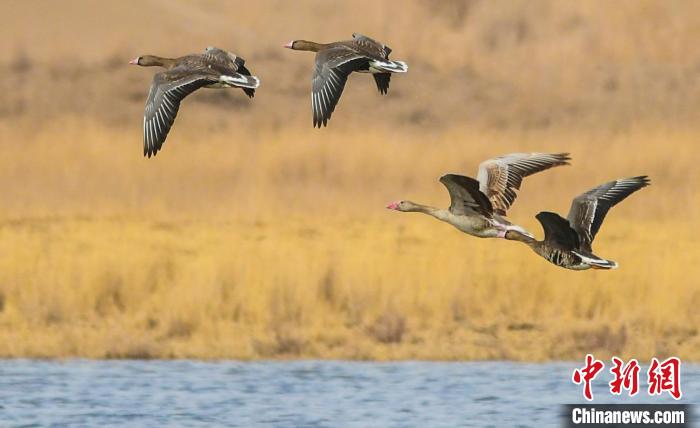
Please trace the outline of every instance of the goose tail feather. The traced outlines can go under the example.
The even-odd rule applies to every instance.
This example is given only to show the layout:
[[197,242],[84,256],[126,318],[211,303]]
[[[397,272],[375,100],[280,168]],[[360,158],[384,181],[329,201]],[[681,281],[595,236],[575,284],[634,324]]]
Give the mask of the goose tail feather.
[[406,62],[400,61],[394,61],[386,60],[384,61],[374,60],[370,62],[371,68],[378,70],[378,72],[403,73],[408,72],[408,66]]
[[223,75],[218,78],[222,83],[236,87],[255,89],[259,87],[261,81],[255,76],[244,75],[238,74],[232,75]]
[[594,269],[602,269],[607,270],[614,269],[618,268],[618,263],[614,261],[610,260],[602,259],[595,256],[589,255],[584,255],[575,251],[574,253],[581,258],[582,262],[588,264]]

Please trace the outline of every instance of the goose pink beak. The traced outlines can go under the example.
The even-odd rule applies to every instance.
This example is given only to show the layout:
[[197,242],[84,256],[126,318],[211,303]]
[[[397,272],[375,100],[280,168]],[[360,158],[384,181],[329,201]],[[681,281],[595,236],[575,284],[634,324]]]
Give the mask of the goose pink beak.
[[287,48],[292,49],[294,41],[293,40],[283,45],[283,47]]
[[389,204],[385,207],[388,209],[390,209],[394,210],[398,209],[398,203],[396,202],[394,202]]
[[139,65],[138,64],[139,57],[137,57],[129,61],[129,64],[135,65]]

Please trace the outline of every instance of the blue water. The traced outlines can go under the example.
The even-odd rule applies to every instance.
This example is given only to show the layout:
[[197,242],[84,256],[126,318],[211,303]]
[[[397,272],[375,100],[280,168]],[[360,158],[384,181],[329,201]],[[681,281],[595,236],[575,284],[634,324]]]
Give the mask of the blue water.
[[[583,402],[581,388],[569,380],[575,363],[525,364],[502,362],[451,363],[423,362],[372,363],[331,361],[271,362],[117,361],[58,361],[0,360],[0,426],[63,426],[86,427],[109,426],[148,427],[174,426],[287,427],[443,427],[472,426],[481,427],[560,426],[560,404]],[[594,384],[595,403],[626,402],[673,402],[666,394],[661,398],[647,396],[645,370],[640,377],[641,392],[632,400],[611,397],[607,389],[608,375],[606,367]],[[697,403],[700,398],[700,367],[684,364],[682,373],[683,403]]]

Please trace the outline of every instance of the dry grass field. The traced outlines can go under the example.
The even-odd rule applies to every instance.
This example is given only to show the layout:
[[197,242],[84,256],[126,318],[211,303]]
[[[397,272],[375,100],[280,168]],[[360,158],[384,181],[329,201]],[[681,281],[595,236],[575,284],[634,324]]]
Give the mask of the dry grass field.
[[[587,352],[644,359],[672,354],[700,361],[700,199],[697,160],[700,155],[700,9],[691,1],[562,2],[558,1],[412,1],[399,8],[392,2],[288,2],[164,1],[99,3],[85,0],[33,1],[0,4],[0,74],[0,183],[0,357],[187,358],[507,359],[518,360],[579,359]],[[619,270],[575,272],[555,268],[516,243],[472,238],[426,216],[388,211],[383,206],[400,198],[446,207],[450,199],[437,178],[448,171],[474,175],[480,160],[515,151],[570,151],[573,164],[528,178],[508,217],[542,236],[535,214],[542,209],[566,214],[571,198],[595,185],[614,178],[648,173],[653,183],[612,210],[594,244],[597,254],[620,262]],[[253,101],[238,91],[201,91],[185,101],[163,151],[152,159],[141,158],[141,113],[153,70],[127,66],[128,59],[145,52],[172,56],[199,51],[211,44],[240,53],[263,82]],[[312,129],[308,92],[313,56],[279,47],[293,37],[333,41],[355,31],[371,35],[393,47],[392,57],[410,62],[410,73],[393,79],[389,96],[379,97],[368,76],[352,76],[328,129]]]

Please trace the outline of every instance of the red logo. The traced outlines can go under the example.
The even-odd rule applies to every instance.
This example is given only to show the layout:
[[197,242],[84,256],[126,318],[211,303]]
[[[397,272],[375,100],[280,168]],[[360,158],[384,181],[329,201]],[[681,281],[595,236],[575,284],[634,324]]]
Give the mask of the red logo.
[[640,368],[637,359],[630,360],[625,366],[623,361],[617,357],[613,357],[612,359],[614,366],[610,371],[615,377],[609,384],[611,393],[615,395],[620,395],[623,388],[629,391],[629,396],[633,396],[637,394],[639,390],[639,372]]
[[649,395],[658,395],[667,390],[671,396],[677,400],[681,398],[682,394],[680,387],[680,370],[681,362],[679,358],[675,357],[671,357],[660,364],[657,358],[652,358],[651,364],[647,373],[648,377],[648,391]]
[[591,388],[591,382],[598,374],[602,370],[604,366],[603,362],[594,358],[592,354],[587,354],[586,359],[586,364],[583,368],[574,370],[572,379],[574,383],[579,384],[584,383],[584,397],[589,401],[593,399]]
[[[648,395],[660,395],[666,390],[676,401],[682,397],[680,382],[681,360],[676,357],[671,357],[662,362],[656,358],[652,358],[647,375]],[[628,396],[635,396],[639,391],[639,379],[640,365],[636,359],[632,359],[627,363],[617,357],[612,357],[613,366],[609,369],[613,377],[609,384],[610,393],[614,395],[621,395],[623,390],[628,391]],[[572,376],[572,381],[578,385],[583,383],[583,396],[590,402],[593,398],[591,384],[604,367],[604,363],[594,358],[593,354],[587,354],[584,367],[575,369]]]

